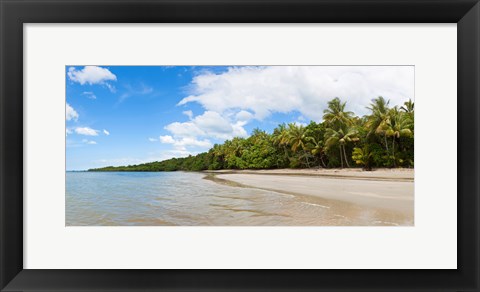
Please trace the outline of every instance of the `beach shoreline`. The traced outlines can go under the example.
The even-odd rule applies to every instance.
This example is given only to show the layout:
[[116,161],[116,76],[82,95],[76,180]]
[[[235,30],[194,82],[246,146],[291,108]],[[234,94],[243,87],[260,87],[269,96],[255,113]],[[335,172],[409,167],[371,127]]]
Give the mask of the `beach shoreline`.
[[276,170],[229,170],[205,171],[206,178],[216,182],[236,187],[247,187],[302,196],[314,197],[325,200],[335,201],[337,204],[343,202],[360,206],[364,208],[371,208],[400,213],[409,218],[413,221],[414,205],[414,169],[380,169],[368,172],[359,169],[278,169]]
[[203,171],[204,173],[220,175],[221,174],[246,174],[269,175],[309,176],[321,176],[335,178],[359,179],[374,180],[403,181],[414,181],[414,169],[406,168],[391,168],[393,169],[386,168],[376,169],[372,171],[365,171],[359,168],[347,168],[341,169],[335,168],[331,169],[315,168],[311,168],[309,169],[268,169],[250,170],[252,169],[244,170],[227,169],[219,170],[209,170]]

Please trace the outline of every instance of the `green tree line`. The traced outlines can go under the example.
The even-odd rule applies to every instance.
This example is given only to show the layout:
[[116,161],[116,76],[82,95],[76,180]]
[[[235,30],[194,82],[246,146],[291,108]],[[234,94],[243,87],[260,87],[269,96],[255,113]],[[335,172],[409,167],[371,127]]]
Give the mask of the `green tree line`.
[[230,169],[264,169],[287,168],[329,168],[362,167],[366,170],[381,167],[414,167],[414,103],[410,100],[406,101],[403,105],[390,107],[389,102],[382,97],[378,97],[367,107],[369,114],[360,118],[350,111],[346,111],[346,103],[337,98],[328,102],[328,107],[324,110],[323,121],[319,123],[312,121],[305,126],[294,123],[278,125],[271,134],[256,128],[248,138],[242,138],[236,137],[221,144],[216,144],[208,151],[197,155],[142,164],[115,167],[111,166],[88,170],[93,171],[192,171]]

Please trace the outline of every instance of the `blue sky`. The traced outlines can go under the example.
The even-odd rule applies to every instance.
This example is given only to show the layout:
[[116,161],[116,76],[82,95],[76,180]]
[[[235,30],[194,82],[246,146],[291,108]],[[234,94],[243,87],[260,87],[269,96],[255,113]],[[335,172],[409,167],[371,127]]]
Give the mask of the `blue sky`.
[[367,114],[366,107],[371,99],[381,95],[390,100],[392,105],[400,105],[409,98],[414,98],[414,67],[408,66],[219,66],[212,67],[199,66],[66,66],[66,140],[67,170],[79,170],[112,165],[116,166],[163,160],[173,157],[181,157],[206,151],[215,143],[220,143],[235,136],[248,136],[255,127],[271,132],[279,123],[287,122],[307,123],[311,120],[320,121],[328,100],[338,96],[347,102],[347,108],[359,115]]

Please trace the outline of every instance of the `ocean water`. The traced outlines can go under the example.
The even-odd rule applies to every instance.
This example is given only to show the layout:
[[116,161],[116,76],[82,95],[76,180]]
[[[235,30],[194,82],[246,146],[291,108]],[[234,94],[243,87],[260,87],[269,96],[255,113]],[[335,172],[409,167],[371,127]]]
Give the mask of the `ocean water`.
[[70,226],[244,226],[382,226],[412,225],[412,221],[400,214],[377,209],[370,209],[343,202],[318,198],[222,184],[205,178],[207,174],[191,172],[66,172],[66,194],[65,225]]

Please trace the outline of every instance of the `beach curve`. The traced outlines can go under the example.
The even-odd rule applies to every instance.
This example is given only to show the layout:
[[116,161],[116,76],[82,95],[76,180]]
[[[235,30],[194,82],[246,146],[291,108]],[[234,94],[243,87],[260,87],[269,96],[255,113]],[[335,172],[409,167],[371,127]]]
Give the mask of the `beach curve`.
[[376,174],[372,172],[333,170],[319,171],[274,170],[252,171],[229,171],[209,172],[210,178],[215,181],[233,186],[251,187],[266,190],[299,195],[316,197],[328,200],[342,201],[370,208],[377,208],[401,213],[413,219],[414,205],[414,191],[413,170],[379,170]]

